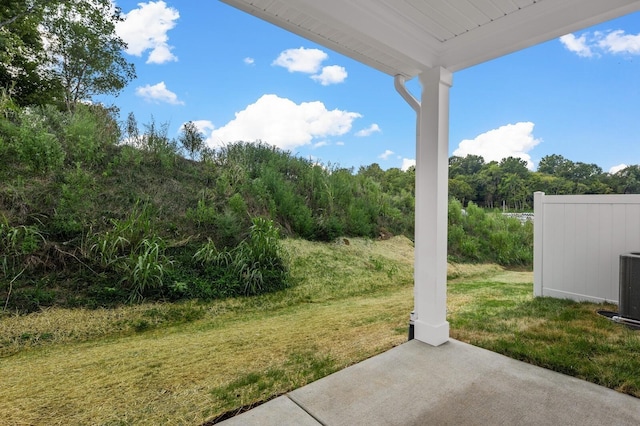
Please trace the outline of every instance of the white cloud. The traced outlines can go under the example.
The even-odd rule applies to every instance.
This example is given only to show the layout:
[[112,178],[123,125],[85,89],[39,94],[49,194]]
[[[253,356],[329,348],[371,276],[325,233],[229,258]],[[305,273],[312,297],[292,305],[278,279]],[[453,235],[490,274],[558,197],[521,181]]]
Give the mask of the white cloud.
[[280,53],[278,57],[273,63],[273,65],[284,67],[290,72],[300,72],[314,74],[320,70],[321,63],[329,57],[324,51],[317,49],[306,49],[303,47],[296,49],[288,49]]
[[381,132],[381,130],[379,126],[375,123],[372,123],[368,128],[362,129],[354,134],[356,135],[354,136],[361,137],[365,137],[377,132]]
[[326,86],[332,84],[336,84],[344,82],[348,75],[344,67],[336,65],[326,66],[322,68],[322,72],[320,74],[312,75],[311,78],[316,81],[320,82],[321,85]]
[[416,161],[415,159],[411,159],[403,158],[402,161],[401,170],[403,171],[407,171],[410,167],[414,167],[416,165]]
[[612,30],[603,32],[598,31],[591,33],[587,32],[578,37],[572,34],[568,34],[564,36],[560,37],[560,41],[569,51],[573,52],[582,57],[591,57],[602,54],[619,54],[640,55],[640,34],[626,34],[624,30]]
[[136,88],[135,94],[141,97],[147,101],[151,102],[160,103],[168,103],[174,105],[184,105],[184,102],[179,100],[176,94],[166,88],[164,81],[152,86],[150,85],[145,85],[145,86]]
[[617,31],[612,31],[607,34],[598,42],[598,46],[607,51],[614,54],[624,53],[637,55],[640,54],[640,34],[634,35],[627,34],[622,30],[615,30]]
[[297,49],[288,49],[284,51],[273,61],[272,65],[280,66],[285,68],[290,72],[299,72],[311,74],[310,78],[324,86],[341,83],[347,78],[348,74],[345,68],[341,66],[335,65],[326,66],[321,68],[322,63],[328,58],[327,52],[317,49],[308,49],[301,47]]
[[159,64],[171,61],[177,61],[177,57],[171,52],[172,48],[168,43],[168,31],[175,27],[176,22],[180,15],[176,9],[168,6],[164,1],[150,2],[146,3],[139,3],[137,8],[123,15],[124,21],[117,23],[116,32],[128,45],[126,52],[135,56],[142,56],[146,51],[150,51],[146,62]]
[[518,122],[520,123],[506,125],[479,135],[474,140],[465,140],[461,141],[458,147],[453,153],[453,155],[464,157],[470,154],[482,156],[487,162],[492,161],[499,161],[510,156],[523,159],[527,162],[527,167],[530,171],[534,169],[534,165],[528,152],[542,141],[534,137],[533,133],[534,123],[530,122]]
[[316,149],[322,147],[327,146],[330,144],[326,141],[321,141],[313,145],[313,149]]
[[385,152],[379,155],[378,158],[385,160],[387,160],[390,156],[394,154],[394,152],[390,150],[385,150]]
[[248,57],[247,57],[243,60],[245,64],[249,65],[253,65],[255,62],[254,58]]
[[610,174],[614,174],[628,167],[628,165],[624,164],[620,164],[610,168],[609,172]]
[[343,146],[346,144],[342,141],[339,141],[334,144],[337,146]]
[[355,119],[362,116],[358,113],[339,110],[327,110],[324,104],[318,101],[297,104],[290,100],[271,94],[266,94],[240,112],[235,113],[235,118],[222,127],[213,131],[207,142],[212,146],[219,146],[223,144],[239,141],[250,142],[260,140],[286,150],[309,144],[316,138],[325,138],[329,136],[339,136],[349,132]]
[[561,43],[570,51],[575,53],[579,56],[584,57],[592,57],[593,53],[588,45],[587,46],[586,33],[577,38],[572,34],[568,34],[561,37],[560,38]]

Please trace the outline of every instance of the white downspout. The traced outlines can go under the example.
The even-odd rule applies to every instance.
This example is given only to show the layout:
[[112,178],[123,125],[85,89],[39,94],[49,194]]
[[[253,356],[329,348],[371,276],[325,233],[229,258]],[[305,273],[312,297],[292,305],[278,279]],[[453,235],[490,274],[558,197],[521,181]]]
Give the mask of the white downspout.
[[420,102],[408,92],[405,85],[406,81],[406,77],[400,74],[394,76],[394,86],[396,90],[414,110],[418,114],[419,114],[421,106]]
[[[396,90],[402,97],[410,106],[416,113],[418,119],[420,115],[421,104],[414,96],[410,94],[406,88],[406,77],[400,74],[394,75],[394,86]],[[410,315],[409,327],[408,334],[408,340],[414,340],[414,327],[416,316],[415,311],[412,311]],[[417,127],[415,131],[418,131]]]

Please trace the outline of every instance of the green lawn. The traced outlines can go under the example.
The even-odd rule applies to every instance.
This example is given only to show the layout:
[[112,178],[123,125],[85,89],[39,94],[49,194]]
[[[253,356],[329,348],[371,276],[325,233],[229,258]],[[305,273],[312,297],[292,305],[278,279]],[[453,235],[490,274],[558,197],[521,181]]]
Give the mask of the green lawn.
[[[284,241],[291,256],[295,286],[276,294],[203,303],[146,304],[109,310],[49,309],[29,316],[0,316],[0,419],[7,424],[102,424],[106,425],[147,424],[200,424],[284,393],[406,341],[409,313],[412,308],[413,246],[406,238],[398,237],[385,241],[354,239],[329,245],[296,240]],[[597,315],[594,311],[613,307],[532,298],[532,273],[507,271],[491,265],[451,265],[450,276],[448,309],[452,337],[520,359],[590,380],[640,397],[639,356],[640,338],[638,334]]]
[[580,303],[550,298],[532,298],[531,275],[507,273],[485,279],[469,280],[455,280],[449,283],[449,317],[452,337],[514,358],[580,378],[636,396],[640,398],[640,378],[637,373],[640,369],[640,332],[615,323],[597,314],[597,310],[617,311],[616,305]]

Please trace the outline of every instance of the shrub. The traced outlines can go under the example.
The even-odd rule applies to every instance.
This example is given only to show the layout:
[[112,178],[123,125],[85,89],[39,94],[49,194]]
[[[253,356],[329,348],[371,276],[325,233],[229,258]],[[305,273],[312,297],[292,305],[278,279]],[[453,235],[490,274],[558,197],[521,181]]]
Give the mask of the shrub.
[[288,260],[280,243],[279,232],[271,220],[257,217],[253,219],[249,236],[233,249],[220,251],[216,249],[215,244],[210,240],[194,254],[194,260],[202,265],[203,269],[211,279],[217,281],[217,285],[225,288],[220,292],[229,295],[255,295],[275,291],[285,288],[289,282],[289,273]]
[[533,225],[528,222],[523,224],[517,219],[504,216],[498,211],[486,211],[470,202],[464,213],[460,203],[456,200],[451,200],[449,204],[448,218],[449,222],[448,237],[448,253],[453,260],[461,262],[467,261],[476,262],[491,262],[506,266],[519,265],[531,265],[533,257]]
[[121,270],[123,276],[121,280],[129,290],[129,299],[131,302],[142,300],[149,290],[156,290],[162,288],[163,284],[163,279],[166,273],[167,269],[171,266],[171,262],[164,253],[164,243],[159,237],[153,237],[149,239],[143,239],[130,253],[117,267]]
[[93,175],[82,169],[77,162],[76,168],[63,173],[63,182],[60,188],[60,195],[53,219],[53,232],[66,238],[72,237],[82,232],[88,224],[87,222],[91,215],[94,205],[93,200],[95,192],[95,180]]
[[246,228],[244,220],[244,216],[240,217],[229,208],[225,208],[224,211],[216,216],[216,234],[217,238],[221,243],[223,247],[233,247],[237,246],[246,234]]
[[12,142],[13,147],[17,153],[19,161],[33,172],[40,174],[44,174],[62,167],[65,157],[65,153],[57,137],[48,131],[44,126],[44,119],[34,111],[26,110],[21,117],[21,123],[18,130],[17,135]]
[[65,147],[67,154],[67,159],[70,164],[81,163],[89,166],[93,166],[97,164],[104,158],[105,152],[105,147],[100,137],[100,129],[94,116],[88,108],[79,104],[75,111],[69,118],[68,123],[64,129],[64,135]]
[[348,233],[353,236],[360,236],[371,237],[375,235],[376,219],[377,215],[372,213],[373,207],[361,200],[356,200],[348,207],[347,214],[347,221]]
[[25,269],[36,264],[28,262],[28,258],[42,248],[46,241],[43,235],[36,226],[30,225],[11,226],[6,217],[2,216],[0,223],[0,267],[3,271],[3,275],[7,276],[11,273],[16,273],[21,269]]
[[186,212],[186,218],[191,221],[192,221],[199,227],[208,227],[214,225],[217,215],[216,209],[213,205],[209,205],[203,196],[198,202],[196,208],[188,208]]
[[143,150],[151,154],[155,161],[161,165],[165,169],[171,169],[175,163],[176,155],[178,150],[177,143],[168,137],[168,123],[163,123],[158,126],[152,116],[150,123],[144,125],[145,129],[144,135],[142,137],[142,146]]
[[344,235],[344,225],[342,221],[335,216],[321,216],[317,218],[316,228],[315,228],[314,239],[321,241],[332,241],[341,236]]
[[466,235],[462,224],[449,224],[448,229],[448,246],[450,252],[454,252],[459,251],[464,241],[468,239]]
[[163,240],[153,233],[151,226],[150,209],[147,203],[139,207],[137,203],[134,210],[125,220],[112,220],[113,228],[109,231],[91,236],[87,239],[92,243],[86,255],[87,259],[103,270],[120,277],[119,284],[128,294],[128,300],[132,302],[141,300],[153,290],[160,290],[164,287],[166,273],[173,263],[165,253],[166,246]]
[[114,161],[116,162],[116,166],[127,167],[132,168],[136,168],[140,166],[143,160],[143,155],[141,151],[133,146],[123,145],[121,148],[119,155]]
[[235,268],[244,282],[244,294],[251,295],[274,291],[286,287],[289,279],[288,263],[279,240],[279,232],[272,221],[262,218],[254,218],[248,239],[244,240],[237,248],[234,263]]
[[247,205],[243,198],[239,193],[236,193],[230,197],[228,203],[229,207],[234,214],[240,217],[248,215]]

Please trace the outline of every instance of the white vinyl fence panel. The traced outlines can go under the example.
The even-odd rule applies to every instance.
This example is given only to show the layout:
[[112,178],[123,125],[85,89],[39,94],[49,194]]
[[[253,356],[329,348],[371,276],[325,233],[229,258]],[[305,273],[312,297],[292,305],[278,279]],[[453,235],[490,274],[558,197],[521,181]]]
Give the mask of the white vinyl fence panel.
[[534,197],[534,292],[535,296],[547,296],[570,299],[579,301],[608,302],[618,303],[619,293],[619,263],[620,255],[632,252],[640,252],[640,195],[546,195],[541,192],[535,192]]

